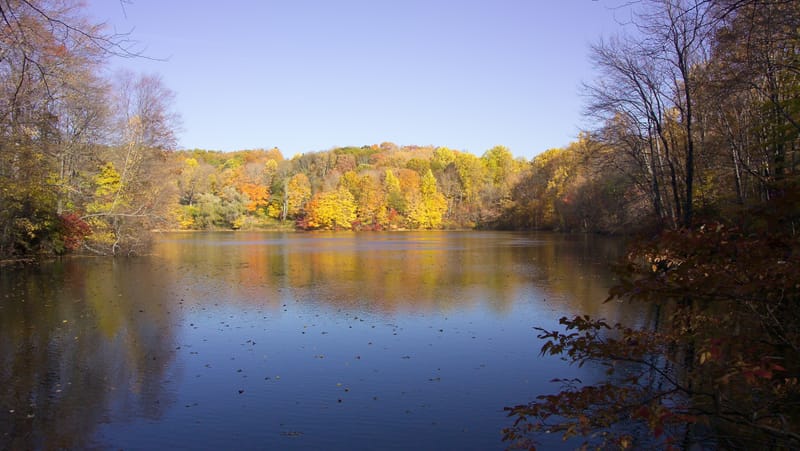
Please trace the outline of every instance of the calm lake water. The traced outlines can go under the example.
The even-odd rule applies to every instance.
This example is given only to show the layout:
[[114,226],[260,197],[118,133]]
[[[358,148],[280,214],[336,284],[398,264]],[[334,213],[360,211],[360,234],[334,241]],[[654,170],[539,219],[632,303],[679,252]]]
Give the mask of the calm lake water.
[[[635,320],[627,305],[601,304],[612,281],[608,265],[621,251],[619,242],[596,237],[484,232],[370,233],[239,233],[171,233],[161,235],[152,256],[131,259],[75,258],[24,268],[0,268],[0,449],[418,449],[504,449],[500,431],[512,422],[502,409],[557,390],[553,377],[593,378],[593,368],[574,368],[557,359],[540,357],[534,326],[555,327],[560,316],[586,313],[614,320]],[[556,436],[545,447],[564,447]]]

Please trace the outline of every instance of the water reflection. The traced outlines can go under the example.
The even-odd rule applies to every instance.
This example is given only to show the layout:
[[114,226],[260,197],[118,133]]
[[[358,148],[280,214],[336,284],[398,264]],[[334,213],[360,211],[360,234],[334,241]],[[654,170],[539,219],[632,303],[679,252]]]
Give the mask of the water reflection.
[[550,326],[563,314],[587,313],[615,320],[627,313],[615,305],[601,304],[611,280],[606,264],[618,255],[619,242],[545,234],[434,232],[365,234],[195,233],[164,234],[152,257],[129,260],[79,259],[59,261],[36,268],[2,269],[0,278],[0,449],[111,447],[140,448],[231,446],[293,448],[374,448],[377,439],[385,449],[430,448],[444,440],[458,448],[501,449],[499,430],[507,424],[501,408],[552,390],[547,381],[568,371],[559,361],[538,360],[533,325]]
[[97,424],[105,421],[111,409],[156,420],[170,399],[161,392],[161,385],[172,362],[173,328],[168,326],[168,303],[159,287],[165,282],[139,262],[87,259],[62,261],[24,269],[4,269],[0,276],[0,397],[0,449],[68,449],[85,448]]
[[484,303],[498,312],[505,311],[534,285],[536,289],[550,294],[549,299],[569,312],[576,308],[591,314],[606,312],[597,301],[605,299],[611,278],[607,263],[619,257],[620,245],[618,241],[579,236],[451,232],[447,233],[327,234],[174,234],[162,243],[158,255],[180,266],[180,270],[194,282],[211,279],[232,291],[227,297],[257,304],[278,306],[280,298],[271,295],[277,290],[290,289],[307,299],[310,293],[318,294],[316,301],[344,308],[362,307],[381,312],[444,310],[461,309],[477,303]]

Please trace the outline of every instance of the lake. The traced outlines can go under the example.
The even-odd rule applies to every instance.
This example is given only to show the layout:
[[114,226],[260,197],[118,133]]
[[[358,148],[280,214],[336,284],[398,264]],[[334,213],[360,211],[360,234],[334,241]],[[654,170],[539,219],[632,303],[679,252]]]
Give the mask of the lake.
[[[536,327],[555,328],[562,315],[590,314],[616,321],[634,321],[638,316],[622,303],[602,303],[613,280],[608,264],[621,254],[620,241],[596,237],[533,233],[470,232],[322,233],[167,233],[159,235],[152,255],[133,259],[70,258],[28,267],[0,269],[0,449],[398,449],[505,449],[500,430],[513,422],[502,409],[559,390],[550,380],[557,377],[580,377],[586,381],[600,376],[597,368],[575,368],[556,358],[540,357]],[[546,448],[565,446],[558,437],[545,437]]]

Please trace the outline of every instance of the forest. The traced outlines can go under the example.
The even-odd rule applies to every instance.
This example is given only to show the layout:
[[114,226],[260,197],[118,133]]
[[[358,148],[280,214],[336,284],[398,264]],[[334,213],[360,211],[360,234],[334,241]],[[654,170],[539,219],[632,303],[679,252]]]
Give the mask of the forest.
[[180,117],[172,102],[174,94],[158,75],[123,73],[107,76],[107,61],[113,57],[139,57],[135,43],[90,21],[78,2],[51,0],[2,0],[0,12],[0,259],[23,259],[74,253],[127,256],[145,253],[155,230],[182,229],[379,230],[484,228],[640,235],[620,268],[620,282],[609,298],[651,304],[657,312],[653,327],[633,328],[587,317],[561,319],[566,331],[541,331],[545,354],[561,355],[574,362],[607,365],[608,380],[597,386],[562,380],[563,390],[508,409],[516,423],[505,432],[509,444],[535,448],[534,433],[544,430],[586,437],[588,443],[625,448],[635,446],[688,447],[699,443],[719,448],[800,448],[800,259],[798,173],[800,158],[800,3],[788,0],[641,0],[620,34],[597,41],[589,51],[597,74],[584,85],[585,115],[592,125],[563,148],[546,149],[530,160],[515,158],[508,148],[498,145],[479,155],[438,145],[401,146],[388,142],[318,150],[287,157],[278,148],[236,151],[176,150]]
[[174,94],[156,74],[105,73],[107,60],[113,56],[138,57],[127,36],[109,35],[101,25],[89,23],[78,3],[21,1],[4,3],[0,156],[0,258],[80,252],[126,255],[145,252],[152,229],[279,229],[392,230],[397,229],[486,228],[614,233],[687,227],[706,220],[729,219],[792,189],[798,166],[798,109],[796,7],[788,1],[644,2],[634,31],[596,42],[590,54],[599,76],[585,85],[586,115],[596,125],[562,148],[544,150],[530,161],[514,157],[510,150],[499,145],[479,155],[442,146],[399,146],[388,142],[307,152],[287,158],[277,148],[223,152],[208,150],[175,150],[180,117],[173,104]]

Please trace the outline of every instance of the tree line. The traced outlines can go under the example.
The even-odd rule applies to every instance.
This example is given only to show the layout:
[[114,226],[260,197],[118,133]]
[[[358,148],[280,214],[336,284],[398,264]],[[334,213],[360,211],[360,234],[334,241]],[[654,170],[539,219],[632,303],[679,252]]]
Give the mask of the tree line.
[[87,251],[104,254],[131,254],[145,251],[152,228],[212,229],[271,228],[370,230],[462,228],[540,229],[612,233],[691,226],[699,218],[729,217],[745,208],[770,200],[796,175],[798,162],[798,101],[795,8],[791,1],[645,1],[632,22],[635,31],[598,42],[590,53],[600,77],[586,84],[586,113],[594,125],[564,148],[550,149],[529,160],[515,157],[501,145],[478,155],[445,147],[377,144],[309,152],[286,159],[277,148],[226,153],[202,150],[174,151],[180,120],[172,105],[174,96],[157,75],[105,74],[106,60],[113,55],[137,57],[127,36],[114,35],[87,20],[79,4],[52,0],[13,1],[0,4],[2,35],[0,128],[0,257]]
[[433,146],[400,146],[385,142],[361,147],[342,147],[324,151],[303,153],[286,160],[278,149],[241,151],[228,153],[200,150],[174,152],[172,164],[177,176],[178,201],[174,215],[180,227],[194,229],[225,228],[268,228],[283,227],[304,229],[365,230],[472,228],[485,226],[500,217],[503,205],[510,199],[513,182],[519,178],[527,164],[524,160],[515,158],[507,148],[497,145],[479,157],[471,153]]

